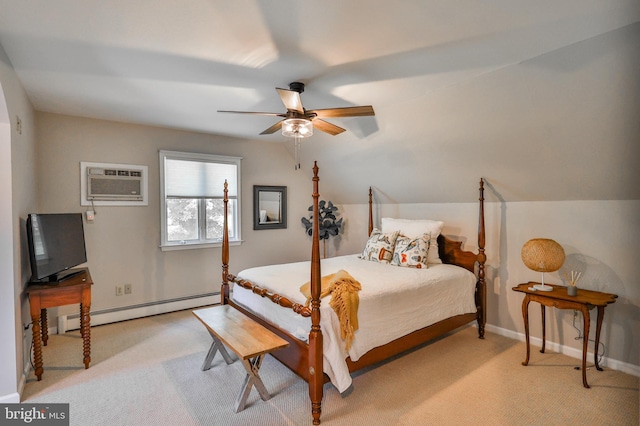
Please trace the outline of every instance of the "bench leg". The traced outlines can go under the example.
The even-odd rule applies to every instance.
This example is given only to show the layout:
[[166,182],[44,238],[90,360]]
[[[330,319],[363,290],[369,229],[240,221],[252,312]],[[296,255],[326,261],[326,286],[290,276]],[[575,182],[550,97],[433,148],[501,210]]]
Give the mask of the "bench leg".
[[232,364],[233,361],[220,340],[212,333],[210,333],[212,338],[213,338],[213,342],[206,356],[203,364],[200,370],[205,371],[210,369],[214,358],[218,350],[219,350],[227,364]]
[[241,360],[247,372],[243,387],[236,400],[235,407],[235,412],[237,413],[245,408],[246,402],[251,390],[252,386],[255,386],[260,395],[261,399],[265,401],[271,398],[264,384],[258,374],[264,355],[260,355],[250,360]]

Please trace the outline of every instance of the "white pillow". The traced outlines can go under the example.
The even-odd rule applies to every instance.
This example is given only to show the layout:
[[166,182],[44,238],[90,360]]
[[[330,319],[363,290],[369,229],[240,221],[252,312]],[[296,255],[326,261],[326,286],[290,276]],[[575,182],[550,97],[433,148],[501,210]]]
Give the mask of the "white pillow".
[[424,220],[420,219],[414,220],[409,219],[381,218],[381,233],[388,233],[397,231],[404,236],[412,238],[418,238],[425,234],[430,234],[431,238],[429,242],[429,247],[427,261],[428,264],[438,264],[443,263],[439,257],[439,251],[437,239],[441,232],[444,224],[442,221]]

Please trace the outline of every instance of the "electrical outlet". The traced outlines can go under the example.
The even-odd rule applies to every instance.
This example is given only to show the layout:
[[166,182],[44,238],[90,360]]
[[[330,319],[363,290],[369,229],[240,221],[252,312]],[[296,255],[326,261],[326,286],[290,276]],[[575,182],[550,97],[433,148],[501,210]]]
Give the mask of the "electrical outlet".
[[123,294],[123,286],[121,285],[117,285],[116,288],[116,296],[122,296]]
[[130,284],[125,284],[124,287],[124,294],[131,294],[132,292],[132,285]]

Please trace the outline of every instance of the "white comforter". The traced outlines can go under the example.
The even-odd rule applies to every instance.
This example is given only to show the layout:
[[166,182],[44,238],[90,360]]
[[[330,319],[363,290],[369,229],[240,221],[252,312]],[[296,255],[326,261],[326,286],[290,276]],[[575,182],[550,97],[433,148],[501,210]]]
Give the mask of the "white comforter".
[[[326,299],[321,300],[321,325],[323,336],[324,369],[339,392],[345,391],[351,384],[351,378],[345,361],[348,355],[355,362],[369,350],[412,332],[452,316],[476,311],[474,297],[476,278],[472,273],[460,267],[443,264],[429,265],[428,270],[393,266],[359,259],[356,254],[321,260],[321,275],[325,276],[343,269],[360,282],[362,289],[359,293],[360,302],[358,314],[359,328],[349,351],[345,351],[345,345],[341,338],[338,318]],[[252,268],[239,272],[238,277],[252,282],[299,303],[305,304],[305,298],[299,290],[300,286],[310,280],[310,261]],[[311,321],[287,309],[281,307],[236,285],[232,294],[233,300],[304,341],[308,340]]]

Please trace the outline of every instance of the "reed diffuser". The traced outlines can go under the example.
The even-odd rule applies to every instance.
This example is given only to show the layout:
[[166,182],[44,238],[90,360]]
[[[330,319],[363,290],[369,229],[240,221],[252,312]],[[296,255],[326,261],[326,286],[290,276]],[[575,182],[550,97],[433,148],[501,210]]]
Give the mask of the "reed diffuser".
[[568,285],[567,290],[567,294],[570,296],[576,296],[577,294],[577,282],[581,276],[581,272],[577,272],[572,270],[571,272],[571,276],[569,278],[569,276],[565,271],[565,275]]

